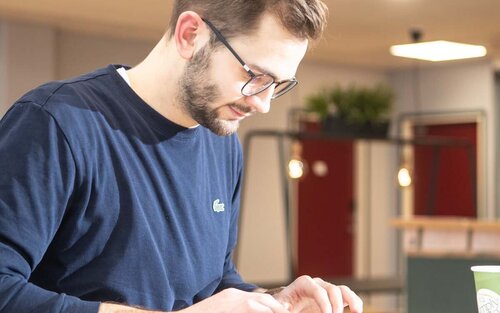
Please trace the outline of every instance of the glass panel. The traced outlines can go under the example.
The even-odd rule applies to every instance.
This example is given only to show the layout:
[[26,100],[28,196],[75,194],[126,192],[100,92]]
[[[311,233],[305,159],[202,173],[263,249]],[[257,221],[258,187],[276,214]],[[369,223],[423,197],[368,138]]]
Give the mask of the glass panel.
[[287,92],[294,87],[297,83],[294,79],[293,81],[285,82],[282,83],[277,86],[276,87],[274,91],[273,98],[279,97],[280,96]]
[[244,86],[242,92],[246,95],[253,95],[262,91],[269,87],[274,81],[274,79],[270,76],[266,74],[262,74],[254,77]]

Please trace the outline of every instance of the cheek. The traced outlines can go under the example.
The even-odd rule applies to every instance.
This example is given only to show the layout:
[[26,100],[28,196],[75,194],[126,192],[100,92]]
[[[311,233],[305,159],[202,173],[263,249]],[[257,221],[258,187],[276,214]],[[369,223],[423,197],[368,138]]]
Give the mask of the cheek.
[[221,94],[230,101],[234,101],[242,97],[241,90],[245,83],[249,80],[249,76],[242,70],[242,66],[237,61],[233,62],[231,58],[235,58],[231,55],[225,57],[225,53],[220,56],[214,58],[210,71],[210,76],[212,80],[218,87]]

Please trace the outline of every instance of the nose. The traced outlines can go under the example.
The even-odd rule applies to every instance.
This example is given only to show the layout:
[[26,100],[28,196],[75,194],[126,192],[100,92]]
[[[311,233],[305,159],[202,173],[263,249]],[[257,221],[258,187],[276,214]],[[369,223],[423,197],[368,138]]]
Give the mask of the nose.
[[252,96],[246,96],[245,99],[246,104],[252,107],[254,111],[255,111],[259,113],[268,113],[270,109],[270,104],[273,92],[274,92],[274,88],[272,85],[271,87],[260,93]]

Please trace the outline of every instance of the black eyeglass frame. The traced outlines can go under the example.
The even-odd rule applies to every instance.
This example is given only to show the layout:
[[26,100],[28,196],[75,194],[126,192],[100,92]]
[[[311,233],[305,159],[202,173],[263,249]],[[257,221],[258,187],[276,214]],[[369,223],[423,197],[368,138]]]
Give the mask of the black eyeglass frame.
[[[256,95],[263,92],[275,84],[275,91],[280,85],[287,84],[283,89],[272,95],[271,99],[275,99],[281,96],[289,91],[295,87],[298,83],[297,79],[294,76],[293,78],[279,81],[276,81],[274,77],[266,73],[260,74],[255,74],[236,52],[229,43],[226,39],[214,25],[209,21],[203,18],[202,19],[209,27],[213,31],[217,38],[233,55],[243,67],[250,77],[250,79],[245,83],[241,89],[241,94],[244,96],[251,96]],[[262,86],[262,89],[255,92],[249,93],[244,91],[245,89],[251,82],[260,77],[270,77],[271,81],[265,85]]]

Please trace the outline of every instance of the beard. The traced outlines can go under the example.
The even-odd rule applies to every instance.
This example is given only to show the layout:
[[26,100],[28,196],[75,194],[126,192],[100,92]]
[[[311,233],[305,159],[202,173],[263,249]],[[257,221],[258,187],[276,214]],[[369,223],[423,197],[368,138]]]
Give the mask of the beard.
[[208,44],[196,53],[188,64],[179,82],[178,97],[178,102],[182,110],[193,118],[198,123],[219,136],[225,136],[236,132],[239,126],[239,120],[224,120],[219,117],[219,109],[228,106],[235,107],[239,112],[247,113],[251,110],[248,107],[234,103],[230,103],[216,108],[210,108],[209,104],[213,103],[218,99],[220,99],[221,93],[217,85],[213,84],[209,75],[210,66],[211,66],[210,58],[213,48]]

